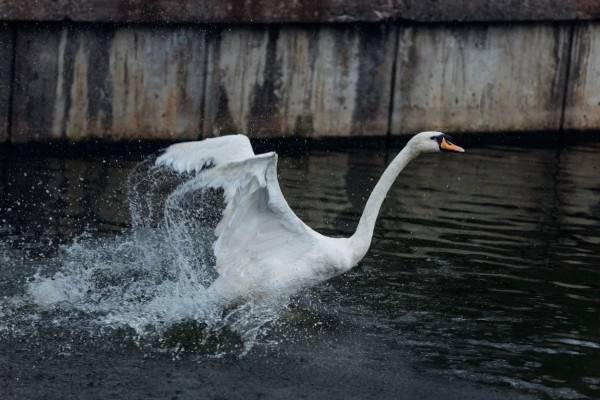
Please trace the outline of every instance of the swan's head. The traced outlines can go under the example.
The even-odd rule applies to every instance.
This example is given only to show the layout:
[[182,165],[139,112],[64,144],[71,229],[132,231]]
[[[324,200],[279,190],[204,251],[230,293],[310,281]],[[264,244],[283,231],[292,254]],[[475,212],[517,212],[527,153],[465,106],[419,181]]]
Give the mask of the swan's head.
[[410,146],[419,153],[446,152],[464,152],[464,149],[452,143],[450,136],[441,132],[433,131],[428,131],[419,133],[411,138],[409,142]]

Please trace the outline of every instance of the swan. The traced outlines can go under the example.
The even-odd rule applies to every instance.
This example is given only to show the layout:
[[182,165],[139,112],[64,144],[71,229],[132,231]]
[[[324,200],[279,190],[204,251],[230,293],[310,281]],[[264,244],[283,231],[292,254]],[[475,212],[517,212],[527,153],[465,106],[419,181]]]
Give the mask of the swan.
[[248,138],[240,134],[172,144],[155,161],[156,166],[169,168],[178,173],[194,173],[194,178],[189,181],[194,190],[222,189],[225,202],[223,214],[215,229],[215,240],[212,246],[216,262],[215,268],[217,276],[207,289],[223,302],[230,303],[252,296],[289,295],[302,288],[314,285],[350,270],[360,262],[370,247],[379,210],[393,182],[406,165],[422,153],[443,152],[464,152],[463,148],[451,143],[449,136],[441,132],[429,131],[415,134],[384,171],[369,197],[355,232],[349,238],[327,237],[317,232],[302,222],[289,207],[280,189],[277,174],[277,153],[255,154]]

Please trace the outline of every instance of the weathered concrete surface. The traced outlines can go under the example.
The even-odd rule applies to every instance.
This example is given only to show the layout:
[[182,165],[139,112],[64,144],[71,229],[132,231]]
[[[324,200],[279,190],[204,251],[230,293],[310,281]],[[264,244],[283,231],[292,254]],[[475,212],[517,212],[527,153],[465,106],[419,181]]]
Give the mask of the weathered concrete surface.
[[505,26],[490,25],[461,27],[410,27],[400,31],[392,122],[392,132],[396,134],[432,129],[454,132],[518,131],[539,130],[558,130],[559,126],[568,58],[568,27],[552,25],[527,25]]
[[189,28],[82,29],[43,27],[39,28],[19,28],[16,50],[16,82],[15,86],[12,142],[64,138],[75,140],[96,137],[117,139],[196,138],[200,133],[202,122],[202,99],[204,91],[205,49],[205,31]]
[[9,120],[8,116],[11,87],[12,85],[11,73],[12,67],[13,43],[13,37],[11,28],[4,25],[0,25],[0,143],[5,142],[8,138]]
[[573,40],[573,45],[565,111],[565,129],[584,130],[600,130],[600,23],[588,23],[575,28]]
[[18,30],[15,46],[15,54],[14,90],[11,140],[21,142],[45,138],[61,138],[61,133],[51,135],[54,105],[57,92],[57,71],[58,43],[61,35],[59,30],[32,31]]
[[312,136],[385,135],[388,129],[388,121],[396,29],[386,25],[355,27],[281,28],[277,27],[237,28],[222,31],[211,39],[208,72],[205,131],[209,135],[240,131],[259,136],[278,136],[294,134]]
[[[563,104],[566,104],[564,124],[565,129],[600,130],[600,38],[600,21],[575,26],[570,55],[569,41],[572,24],[512,24],[420,25],[402,26],[398,24],[247,26],[208,28],[189,26],[159,26],[57,25],[14,24],[11,28],[0,28],[0,76],[6,77],[0,84],[0,141],[20,142],[54,139],[190,139],[239,131],[255,136],[337,136],[402,134],[433,128],[450,132],[559,131]],[[12,107],[11,132],[7,132],[8,112]],[[15,64],[11,95],[11,66],[14,53]]]
[[377,0],[297,0],[289,1],[267,0],[51,0],[0,0],[0,19],[24,21],[62,21],[66,20],[90,22],[157,22],[180,23],[291,23],[368,22],[400,20],[427,22],[460,21],[514,21],[596,19],[600,17],[600,2],[593,0]]

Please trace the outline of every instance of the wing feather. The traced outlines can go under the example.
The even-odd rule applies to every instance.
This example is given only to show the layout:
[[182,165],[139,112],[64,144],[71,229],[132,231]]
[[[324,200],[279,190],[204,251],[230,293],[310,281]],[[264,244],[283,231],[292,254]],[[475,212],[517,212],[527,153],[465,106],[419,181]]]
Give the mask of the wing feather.
[[[253,259],[253,261],[265,261],[275,254],[290,256],[297,252],[307,251],[307,245],[313,245],[313,231],[295,215],[285,200],[279,186],[277,178],[277,154],[267,153],[243,161],[230,163],[223,167],[207,171],[203,178],[204,184],[209,187],[222,187],[225,191],[226,207],[222,218],[215,231],[217,239],[214,245],[214,250],[217,261],[217,269],[220,274],[230,266],[236,266],[244,259]],[[285,259],[279,260],[285,264]]]
[[[216,240],[213,245],[216,262],[216,269],[219,274],[234,275],[238,278],[251,274],[255,280],[260,271],[250,271],[249,266],[264,265],[279,263],[284,266],[308,253],[316,242],[316,233],[302,222],[289,207],[281,191],[277,176],[277,155],[273,152],[254,156],[247,137],[240,135],[228,141],[210,139],[200,142],[181,143],[170,147],[157,161],[157,165],[168,166],[180,172],[203,171],[179,189],[184,190],[202,190],[206,188],[223,188],[226,206],[222,217],[215,230]],[[214,168],[203,170],[208,159],[214,164]],[[208,140],[212,141],[209,146],[205,144]]]
[[244,135],[239,134],[205,139],[200,141],[184,142],[175,144],[168,147],[162,155],[158,157],[155,163],[158,166],[168,166],[181,173],[188,172],[197,172],[210,167],[216,167],[230,162],[243,160],[255,156],[252,147],[248,138]]

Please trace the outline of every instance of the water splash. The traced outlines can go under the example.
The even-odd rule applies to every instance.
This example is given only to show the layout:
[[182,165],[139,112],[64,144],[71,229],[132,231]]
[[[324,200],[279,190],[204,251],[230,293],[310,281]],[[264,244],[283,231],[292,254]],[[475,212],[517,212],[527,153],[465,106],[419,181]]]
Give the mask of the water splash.
[[265,327],[277,320],[286,303],[284,299],[277,297],[248,300],[233,307],[221,304],[208,288],[216,277],[212,247],[215,237],[213,232],[224,208],[223,193],[218,190],[191,190],[189,183],[196,176],[175,174],[163,167],[154,167],[151,159],[139,164],[132,172],[128,181],[131,218],[131,229],[115,237],[84,236],[62,249],[59,257],[48,262],[27,285],[25,300],[41,310],[50,310],[65,320],[72,320],[73,315],[84,315],[92,325],[117,329],[124,328],[132,330],[137,338],[157,338],[162,343],[174,345],[173,338],[194,338],[195,342],[206,342],[212,334],[232,333],[240,340],[244,351],[248,351],[265,331]]

